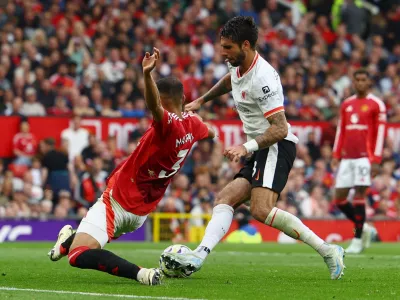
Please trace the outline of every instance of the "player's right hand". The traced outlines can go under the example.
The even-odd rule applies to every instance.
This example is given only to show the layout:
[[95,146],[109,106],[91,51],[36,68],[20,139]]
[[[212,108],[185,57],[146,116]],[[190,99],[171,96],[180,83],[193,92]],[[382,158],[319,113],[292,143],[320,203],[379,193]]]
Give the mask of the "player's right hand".
[[142,65],[143,69],[143,73],[149,73],[155,68],[158,58],[159,60],[160,53],[159,49],[158,49],[154,47],[153,49],[154,51],[152,55],[148,52],[145,53],[145,57],[143,58]]
[[186,105],[185,106],[185,112],[194,111],[199,110],[204,101],[203,98],[199,98]]
[[374,178],[380,173],[380,164],[374,163],[372,163],[371,168],[371,177]]

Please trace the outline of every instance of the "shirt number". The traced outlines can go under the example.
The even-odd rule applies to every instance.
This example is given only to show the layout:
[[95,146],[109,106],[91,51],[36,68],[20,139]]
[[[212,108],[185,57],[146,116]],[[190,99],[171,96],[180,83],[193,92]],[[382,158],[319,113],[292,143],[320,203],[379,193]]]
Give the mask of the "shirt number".
[[159,178],[167,178],[172,176],[178,172],[181,166],[180,164],[182,163],[186,156],[189,150],[190,149],[187,149],[179,151],[177,157],[180,158],[172,167],[173,171],[171,173],[167,174],[167,172],[163,170],[159,172]]

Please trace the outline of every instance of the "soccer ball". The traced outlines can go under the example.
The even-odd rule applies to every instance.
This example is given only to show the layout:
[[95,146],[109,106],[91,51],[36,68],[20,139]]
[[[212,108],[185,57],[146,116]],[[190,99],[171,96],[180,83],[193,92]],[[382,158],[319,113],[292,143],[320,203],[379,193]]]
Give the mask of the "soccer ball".
[[[160,267],[161,271],[165,274],[166,277],[177,278],[182,278],[189,277],[193,272],[189,271],[179,270],[174,270],[166,267],[168,266],[161,255],[159,262]],[[176,244],[177,245],[172,245],[166,248],[163,252],[164,253],[175,253],[179,254],[188,253],[192,251],[191,249],[184,245]]]

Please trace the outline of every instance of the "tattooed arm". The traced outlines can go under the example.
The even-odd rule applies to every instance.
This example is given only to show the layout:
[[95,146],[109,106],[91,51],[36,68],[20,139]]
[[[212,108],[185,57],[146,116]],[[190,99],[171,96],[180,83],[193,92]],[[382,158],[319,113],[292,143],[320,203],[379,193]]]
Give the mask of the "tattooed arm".
[[228,157],[230,160],[238,162],[240,158],[246,155],[259,149],[267,148],[278,142],[282,140],[287,136],[288,132],[288,124],[286,120],[284,110],[268,117],[267,119],[271,125],[263,134],[258,136],[253,140],[251,140],[242,145],[235,146],[229,147],[224,150],[224,156]]
[[193,111],[198,110],[201,106],[203,104],[213,99],[229,92],[232,90],[231,80],[231,76],[229,72],[222,78],[205,94],[199,98],[190,103],[185,106],[185,111]]
[[231,91],[232,89],[231,81],[231,77],[230,73],[228,73],[215,84],[206,94],[202,96],[204,103],[205,103],[217,97],[227,93]]
[[288,124],[284,112],[282,111],[271,116],[267,118],[267,119],[270,124],[270,126],[263,134],[256,137],[255,139],[258,145],[259,145],[259,149],[267,148],[280,141],[284,139],[288,134]]

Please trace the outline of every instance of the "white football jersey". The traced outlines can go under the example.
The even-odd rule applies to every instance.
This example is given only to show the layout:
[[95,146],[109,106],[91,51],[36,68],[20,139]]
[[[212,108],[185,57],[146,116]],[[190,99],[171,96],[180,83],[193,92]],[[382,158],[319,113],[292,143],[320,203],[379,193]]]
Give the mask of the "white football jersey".
[[[236,108],[243,123],[243,128],[248,140],[254,139],[255,137],[264,133],[270,126],[267,118],[276,113],[284,111],[283,101],[284,102],[283,90],[279,75],[275,69],[264,59],[256,52],[255,57],[250,67],[245,74],[240,75],[239,67],[234,67],[228,63],[228,67],[231,75],[232,93]],[[291,131],[289,124],[288,136],[284,139],[297,143],[298,139]]]

